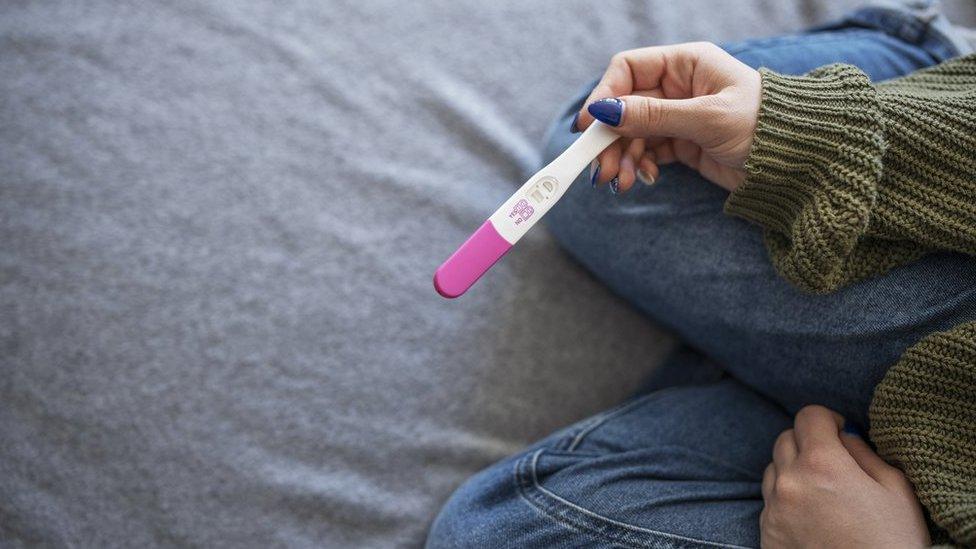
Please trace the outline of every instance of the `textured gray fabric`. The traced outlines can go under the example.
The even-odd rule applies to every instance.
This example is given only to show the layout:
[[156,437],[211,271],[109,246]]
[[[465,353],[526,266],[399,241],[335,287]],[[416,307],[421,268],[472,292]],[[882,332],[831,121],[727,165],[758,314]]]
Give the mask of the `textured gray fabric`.
[[431,289],[431,272],[508,194],[537,160],[537,146],[553,110],[618,50],[654,43],[707,38],[717,41],[794,29],[835,15],[858,2],[727,0],[708,2],[368,2],[141,1],[7,2],[0,4],[0,521],[0,545],[410,546],[419,544],[441,501],[468,475],[536,437],[623,399],[646,376],[670,346],[668,337],[621,302],[557,249],[543,228],[535,231],[463,299],[446,302]]

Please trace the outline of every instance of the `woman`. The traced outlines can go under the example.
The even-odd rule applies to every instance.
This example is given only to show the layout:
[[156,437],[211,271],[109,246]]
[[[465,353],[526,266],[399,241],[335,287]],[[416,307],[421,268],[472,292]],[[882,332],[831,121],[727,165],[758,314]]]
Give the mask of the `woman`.
[[[578,183],[550,214],[553,232],[571,253],[622,296],[681,335],[697,351],[679,353],[672,366],[697,378],[681,385],[646,393],[619,407],[557,433],[474,477],[454,495],[432,527],[429,546],[558,546],[691,547],[714,546],[920,546],[947,540],[976,545],[976,261],[976,57],[950,36],[942,19],[889,9],[868,9],[813,33],[718,48],[704,43],[632,50],[615,56],[602,79],[565,113],[550,132],[550,157],[597,117],[625,136],[601,154],[588,179],[603,193]],[[870,426],[868,441],[858,434]]]

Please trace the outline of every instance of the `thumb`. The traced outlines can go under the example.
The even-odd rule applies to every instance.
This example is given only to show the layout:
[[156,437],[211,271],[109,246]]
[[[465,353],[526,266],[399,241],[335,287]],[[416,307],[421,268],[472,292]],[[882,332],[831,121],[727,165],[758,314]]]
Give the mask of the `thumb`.
[[617,133],[627,137],[646,137],[655,136],[680,138],[698,142],[712,130],[717,118],[707,102],[701,97],[686,99],[665,99],[636,95],[630,95],[617,98],[607,98],[591,103],[588,107],[588,112],[602,122],[613,127]]

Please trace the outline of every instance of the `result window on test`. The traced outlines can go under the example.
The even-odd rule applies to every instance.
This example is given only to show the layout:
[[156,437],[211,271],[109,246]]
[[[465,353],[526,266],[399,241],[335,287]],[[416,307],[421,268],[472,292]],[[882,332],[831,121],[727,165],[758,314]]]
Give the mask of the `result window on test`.
[[529,198],[538,204],[550,198],[558,188],[558,182],[550,177],[546,177],[535,184],[528,193]]

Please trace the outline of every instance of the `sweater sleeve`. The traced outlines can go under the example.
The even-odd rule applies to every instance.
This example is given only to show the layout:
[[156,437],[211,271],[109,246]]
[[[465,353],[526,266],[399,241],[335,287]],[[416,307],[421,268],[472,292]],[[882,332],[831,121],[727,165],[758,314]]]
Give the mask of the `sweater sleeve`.
[[746,164],[747,180],[727,199],[726,212],[763,225],[771,260],[782,275],[804,290],[825,293],[861,278],[876,275],[930,251],[946,249],[976,255],[976,54],[875,85],[855,66],[828,65],[803,76],[784,76],[763,69],[762,103],[752,150]]
[[900,467],[913,484],[920,500],[929,512],[932,522],[950,535],[954,541],[968,547],[976,545],[976,401],[973,396],[976,385],[976,323],[966,323],[946,332],[931,334],[908,350],[889,371],[876,389],[870,410],[871,427],[870,436],[881,456]]

